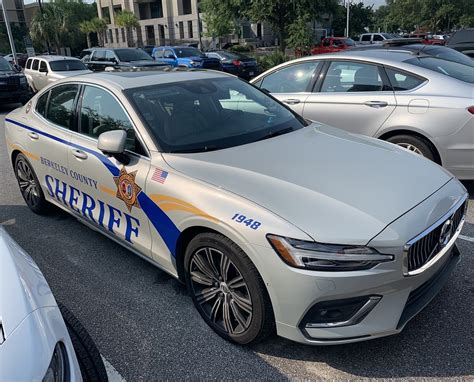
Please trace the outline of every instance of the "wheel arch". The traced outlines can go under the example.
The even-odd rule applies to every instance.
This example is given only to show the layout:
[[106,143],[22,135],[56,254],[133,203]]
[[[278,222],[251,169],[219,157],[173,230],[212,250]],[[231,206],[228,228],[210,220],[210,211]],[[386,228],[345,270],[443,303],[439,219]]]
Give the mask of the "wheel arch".
[[409,135],[424,140],[431,148],[436,160],[436,164],[442,165],[442,161],[440,153],[438,149],[431,139],[425,135],[419,132],[412,130],[404,128],[400,128],[385,132],[377,138],[383,140],[387,140],[392,137],[399,135]]

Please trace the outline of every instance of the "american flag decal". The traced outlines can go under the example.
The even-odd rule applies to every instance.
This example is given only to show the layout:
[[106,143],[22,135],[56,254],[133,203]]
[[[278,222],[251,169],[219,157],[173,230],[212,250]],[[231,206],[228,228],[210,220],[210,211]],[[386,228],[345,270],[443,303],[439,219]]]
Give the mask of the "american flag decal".
[[168,172],[160,169],[158,168],[156,168],[151,179],[162,184],[165,182],[168,175]]

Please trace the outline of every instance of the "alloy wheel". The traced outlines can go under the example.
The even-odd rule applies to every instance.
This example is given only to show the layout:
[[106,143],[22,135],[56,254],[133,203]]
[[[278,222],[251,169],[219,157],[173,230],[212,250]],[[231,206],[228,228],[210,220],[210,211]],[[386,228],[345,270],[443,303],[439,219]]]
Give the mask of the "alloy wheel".
[[229,258],[226,254],[212,247],[206,247],[196,250],[192,256],[190,263],[190,275],[193,294],[197,302],[208,319],[222,330],[231,335],[239,335],[246,331],[249,327],[252,319],[253,311],[253,306],[247,283],[238,268]]
[[38,185],[35,178],[33,171],[28,163],[25,160],[21,159],[17,161],[16,171],[18,183],[19,183],[20,190],[25,200],[30,207],[36,207],[40,201],[40,195],[38,189]]
[[413,144],[400,142],[401,143],[397,143],[397,145],[409,151],[413,152],[422,156],[424,156],[421,150],[415,146]]

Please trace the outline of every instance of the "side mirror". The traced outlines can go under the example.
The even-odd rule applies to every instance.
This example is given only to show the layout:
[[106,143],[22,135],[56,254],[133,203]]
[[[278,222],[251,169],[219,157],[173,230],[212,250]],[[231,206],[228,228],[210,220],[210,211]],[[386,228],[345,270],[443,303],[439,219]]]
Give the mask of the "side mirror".
[[130,162],[130,158],[124,153],[127,135],[124,130],[112,130],[104,132],[99,135],[98,140],[97,146],[99,150],[103,152],[105,155],[112,156],[122,163],[126,165]]

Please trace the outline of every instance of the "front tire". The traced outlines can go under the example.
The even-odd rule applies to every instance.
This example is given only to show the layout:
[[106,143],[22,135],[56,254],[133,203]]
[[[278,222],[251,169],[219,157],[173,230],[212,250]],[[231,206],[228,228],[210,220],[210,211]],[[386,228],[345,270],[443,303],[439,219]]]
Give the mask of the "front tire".
[[50,206],[45,198],[38,179],[31,165],[26,156],[20,153],[16,156],[14,167],[15,173],[21,193],[27,205],[34,213],[43,214],[49,212]]
[[388,138],[387,141],[395,144],[406,149],[407,150],[416,153],[429,159],[436,162],[436,158],[435,154],[432,149],[430,143],[424,139],[420,138],[416,136],[409,135],[403,134],[405,135],[398,135]]
[[208,325],[218,334],[225,339],[242,345],[257,342],[262,340],[274,331],[275,324],[273,311],[270,299],[262,279],[253,263],[237,245],[225,236],[215,233],[202,233],[193,238],[186,249],[185,258],[185,275],[187,287],[196,308]]
[[107,373],[100,353],[92,339],[86,330],[79,321],[65,306],[58,302],[58,305],[64,320],[73,345],[80,368],[82,377],[85,382],[104,382],[108,381]]

